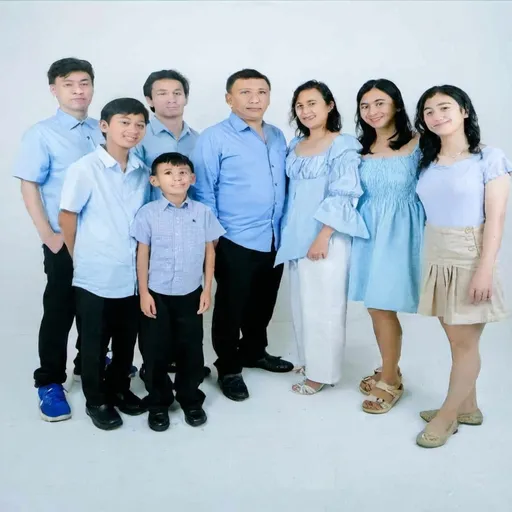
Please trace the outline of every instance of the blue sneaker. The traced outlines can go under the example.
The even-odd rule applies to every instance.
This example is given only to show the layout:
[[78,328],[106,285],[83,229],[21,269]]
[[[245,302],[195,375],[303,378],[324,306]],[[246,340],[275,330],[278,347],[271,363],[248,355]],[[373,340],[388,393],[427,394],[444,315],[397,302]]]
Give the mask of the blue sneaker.
[[[131,365],[129,374],[129,378],[135,378],[137,374],[138,370],[137,366]],[[106,356],[105,361],[105,365],[106,367],[111,364],[112,360],[109,356]]]
[[66,420],[71,418],[71,409],[65,397],[63,386],[60,384],[50,384],[38,388],[38,393],[40,400],[39,406],[42,419],[49,422],[56,422]]

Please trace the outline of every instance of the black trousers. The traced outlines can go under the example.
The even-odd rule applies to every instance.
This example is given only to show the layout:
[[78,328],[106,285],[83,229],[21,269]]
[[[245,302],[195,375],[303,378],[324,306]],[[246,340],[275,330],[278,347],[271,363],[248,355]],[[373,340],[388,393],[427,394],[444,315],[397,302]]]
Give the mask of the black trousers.
[[[97,406],[109,403],[111,395],[115,393],[124,393],[130,389],[129,371],[133,360],[134,352],[139,326],[139,297],[135,295],[124,298],[114,299],[101,297],[81,288],[75,288],[77,308],[81,321],[81,364],[82,386],[87,406]],[[112,363],[105,369],[105,359],[110,339],[112,350]]]
[[[202,288],[200,287],[192,293],[181,296],[171,296],[159,294],[149,290],[156,304],[156,320],[142,315],[141,326],[141,339],[140,346],[144,362],[145,374],[144,380],[149,395],[144,399],[149,410],[167,409],[174,401],[173,389],[176,393],[176,399],[184,410],[199,407],[204,403],[205,395],[199,388],[204,376],[203,331],[203,317],[197,314],[199,307]],[[174,357],[177,369],[174,386],[167,372],[171,352]]]
[[215,363],[219,376],[240,373],[245,363],[250,363],[263,357],[268,344],[267,335],[267,328],[273,314],[283,271],[283,265],[274,266],[276,251],[261,252],[245,248],[221,236],[216,249],[216,262],[215,275],[217,287],[212,325],[212,336],[213,346],[218,357]]
[[[55,383],[60,384],[66,382],[66,371],[68,336],[75,319],[76,314],[74,290],[72,286],[73,266],[72,260],[65,246],[55,255],[47,246],[43,244],[44,264],[44,270],[47,277],[47,282],[43,296],[43,315],[40,327],[38,344],[40,367],[33,373],[36,387]],[[78,354],[74,364],[79,364],[80,354],[80,335],[77,341]],[[78,317],[76,317],[77,329],[80,333],[80,323]]]

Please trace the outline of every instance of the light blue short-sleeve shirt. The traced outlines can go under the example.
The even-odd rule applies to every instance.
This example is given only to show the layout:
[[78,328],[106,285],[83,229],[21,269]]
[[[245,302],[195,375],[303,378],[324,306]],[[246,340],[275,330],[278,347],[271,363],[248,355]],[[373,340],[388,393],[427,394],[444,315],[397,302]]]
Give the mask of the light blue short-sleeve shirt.
[[61,192],[67,168],[76,161],[93,150],[100,144],[104,142],[104,138],[99,128],[99,122],[91,117],[81,121],[59,109],[55,115],[34,125],[25,132],[14,166],[13,176],[25,181],[33,182],[39,184],[42,201],[51,227],[55,232],[60,232],[58,221],[59,205]]
[[222,227],[209,207],[188,198],[179,208],[172,204],[164,197],[158,200],[150,202],[140,209],[131,228],[131,233],[135,240],[146,245],[150,246],[149,288],[155,292],[166,295],[185,295],[191,293],[201,285],[205,255],[205,244],[216,240],[226,232]]
[[137,212],[149,199],[150,189],[148,168],[134,154],[130,153],[126,170],[122,171],[120,165],[102,146],[98,146],[95,151],[81,158],[68,169],[62,190],[60,209],[78,214],[77,229],[73,258],[74,267],[73,286],[79,287],[103,298],[121,298],[133,295],[137,292],[136,267],[136,242],[130,235],[130,227]]
[[199,135],[196,131],[189,127],[187,123],[183,123],[183,129],[178,139],[157,117],[153,116],[150,120],[143,140],[135,148],[135,153],[149,168],[158,156],[164,153],[171,152],[179,152],[189,158],[194,148],[195,143]]

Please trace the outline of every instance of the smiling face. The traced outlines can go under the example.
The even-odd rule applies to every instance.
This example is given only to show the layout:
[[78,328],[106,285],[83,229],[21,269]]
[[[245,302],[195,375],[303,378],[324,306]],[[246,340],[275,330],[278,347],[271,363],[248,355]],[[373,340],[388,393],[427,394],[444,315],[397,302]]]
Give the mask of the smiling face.
[[195,183],[195,176],[187,165],[182,164],[176,165],[169,163],[159,163],[156,169],[156,173],[150,177],[150,181],[153,186],[159,187],[166,196],[182,196],[186,194],[190,186]]
[[56,77],[55,83],[50,85],[50,89],[53,95],[57,98],[60,108],[65,112],[76,117],[85,117],[89,106],[92,100],[94,90],[91,77],[88,73],[80,71],[75,71],[64,77]]
[[151,91],[152,97],[146,97],[146,100],[150,106],[154,108],[156,114],[159,118],[170,119],[183,116],[184,109],[188,101],[181,81],[170,79],[162,79],[154,82]]
[[322,95],[316,88],[301,91],[297,98],[295,105],[295,112],[299,121],[311,131],[318,128],[326,128],[328,116],[334,105],[333,103],[327,104]]
[[370,89],[361,99],[359,107],[362,120],[376,130],[390,127],[394,122],[396,110],[393,100],[388,94],[378,89]]
[[141,114],[114,114],[108,123],[105,119],[100,121],[100,129],[105,134],[107,145],[114,144],[123,149],[131,149],[139,143],[145,135],[146,126],[145,117]]
[[423,111],[423,116],[424,122],[428,129],[440,137],[451,135],[459,131],[464,132],[464,119],[468,117],[467,113],[461,108],[457,101],[448,95],[437,93],[431,98],[426,100]]
[[250,79],[238,79],[233,84],[230,92],[226,94],[226,101],[231,108],[233,112],[246,122],[261,122],[270,102],[270,88],[265,79],[252,78]]

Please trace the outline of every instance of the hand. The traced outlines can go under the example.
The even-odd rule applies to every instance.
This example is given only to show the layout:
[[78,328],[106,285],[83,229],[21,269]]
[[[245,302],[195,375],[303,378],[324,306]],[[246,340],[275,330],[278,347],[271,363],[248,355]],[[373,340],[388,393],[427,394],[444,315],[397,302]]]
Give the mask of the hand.
[[330,237],[320,236],[319,234],[311,246],[306,256],[311,260],[315,261],[326,258],[328,253],[328,246]]
[[141,294],[140,301],[141,309],[145,316],[155,319],[156,317],[156,307],[155,302],[153,298],[149,292]]
[[198,311],[197,312],[198,315],[205,313],[209,308],[211,303],[211,294],[210,290],[203,290],[200,297],[200,306]]
[[56,233],[52,232],[51,234],[43,239],[43,244],[47,246],[53,254],[57,254],[62,248],[64,244],[64,239],[61,233]]
[[478,267],[471,280],[469,290],[469,299],[472,304],[479,304],[480,302],[489,300],[492,296],[493,276],[493,269],[483,268]]

